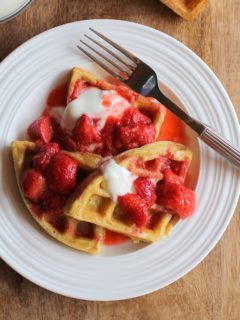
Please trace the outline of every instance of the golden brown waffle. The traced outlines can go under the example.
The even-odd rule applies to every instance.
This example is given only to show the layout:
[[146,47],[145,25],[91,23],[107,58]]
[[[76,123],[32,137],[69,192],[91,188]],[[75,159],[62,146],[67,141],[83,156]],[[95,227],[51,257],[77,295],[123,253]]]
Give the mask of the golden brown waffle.
[[209,0],[159,0],[171,9],[176,13],[182,17],[187,20],[189,20],[193,18],[204,8],[208,1]]
[[[70,217],[66,217],[68,226],[66,232],[61,233],[49,223],[47,216],[37,214],[33,204],[25,198],[21,190],[20,183],[20,178],[23,171],[28,168],[28,163],[35,151],[35,143],[27,141],[14,141],[12,144],[12,151],[13,159],[17,181],[21,195],[26,206],[35,220],[38,222],[41,227],[53,237],[59,241],[73,248],[90,253],[95,253],[99,252],[102,239],[103,239],[103,229],[90,223],[82,222]],[[102,157],[93,154],[87,153],[84,154],[76,152],[65,152],[70,156],[76,159],[80,167],[87,170],[92,170],[97,168]],[[91,230],[89,237],[76,235],[76,231],[83,228],[85,229]]]
[[[69,216],[78,220],[87,221],[114,231],[125,234],[136,240],[140,240],[150,242],[157,241],[169,233],[172,227],[178,220],[176,216],[172,213],[163,208],[157,207],[156,205],[149,209],[150,220],[150,224],[140,229],[136,227],[135,223],[126,217],[121,211],[118,205],[112,200],[107,188],[103,175],[98,171],[89,176],[87,183],[85,182],[84,186],[80,185],[76,190],[67,203],[65,209],[65,213]],[[174,161],[178,161],[182,163],[181,167],[180,176],[185,177],[192,158],[192,152],[182,145],[172,142],[156,142],[145,146],[127,151],[113,158],[116,162],[138,176],[155,178],[160,181],[163,177],[161,171],[158,172],[150,166],[148,164],[162,156]]]
[[72,69],[70,80],[69,82],[68,95],[68,102],[74,90],[74,87],[77,81],[82,80],[88,84],[99,88],[103,90],[115,90],[117,89],[122,92],[122,95],[135,97],[132,105],[148,116],[151,120],[156,130],[156,137],[158,137],[159,132],[164,119],[165,113],[165,107],[161,104],[159,102],[155,102],[152,98],[148,98],[137,94],[128,88],[122,85],[115,85],[103,80],[100,80],[95,77],[95,75],[87,71],[77,67]]

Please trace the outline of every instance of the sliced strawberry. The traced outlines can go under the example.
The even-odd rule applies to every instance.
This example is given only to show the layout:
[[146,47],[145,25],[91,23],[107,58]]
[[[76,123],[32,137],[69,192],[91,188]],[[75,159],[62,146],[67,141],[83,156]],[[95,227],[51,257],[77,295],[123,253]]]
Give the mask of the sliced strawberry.
[[79,80],[81,79],[77,80],[75,83],[74,82],[71,86],[69,90],[69,94],[67,98],[67,103],[69,103],[73,100],[77,98],[84,89],[86,88],[87,84],[84,80]]
[[173,170],[167,169],[163,171],[164,177],[164,183],[170,183],[179,184],[183,184],[183,178],[180,176],[179,176],[172,171]]
[[39,139],[46,143],[48,143],[51,139],[53,135],[53,130],[52,119],[48,116],[41,116],[40,118],[36,120],[29,126],[28,130],[28,134],[31,140],[32,139],[34,141]]
[[151,143],[155,141],[155,137],[156,131],[154,126],[152,125],[147,125],[141,124],[139,125],[134,125],[124,126],[119,128],[119,139],[125,149],[130,149],[135,148]]
[[58,153],[53,156],[46,170],[46,176],[47,182],[50,188],[54,191],[59,193],[68,194],[74,189],[76,185],[77,171],[78,165],[77,161],[66,155],[61,153]]
[[101,136],[99,131],[95,125],[94,124],[93,120],[86,115],[82,115],[77,122],[73,130],[73,139],[79,143],[83,145],[89,145],[93,143],[96,143],[101,141]]
[[46,181],[44,177],[41,174],[41,173],[34,169],[31,169],[24,172],[23,173],[21,177],[21,186],[25,197],[27,198],[31,201],[35,203],[40,202],[43,197],[44,194],[47,189]]
[[174,183],[164,183],[157,186],[157,202],[158,204],[163,206],[172,210],[181,218],[186,218],[192,215],[193,212],[195,207],[195,193],[194,191],[190,189],[185,187],[185,186]]
[[121,120],[121,124],[122,126],[126,126],[140,124],[144,124],[146,125],[151,124],[151,120],[145,115],[138,110],[138,109],[131,107],[132,108],[128,108],[124,113]]
[[40,172],[44,173],[44,171],[49,163],[54,154],[58,153],[60,150],[60,148],[58,144],[56,143],[48,143],[43,145],[39,148],[39,149],[38,153],[33,156],[33,160],[32,158],[34,168],[39,170]]
[[127,195],[121,196],[118,197],[118,203],[120,207],[127,216],[134,221],[134,222],[138,227],[142,227],[146,225],[148,221],[148,214],[147,205],[146,203],[139,195],[135,194],[128,193]]
[[64,207],[66,203],[67,199],[67,197],[63,195],[59,194],[55,194],[51,192],[48,192],[48,194],[44,196],[44,199],[41,204],[42,206],[43,211],[46,213],[57,213],[59,214],[64,212]]
[[76,143],[72,137],[67,134],[63,137],[62,142],[62,144],[63,148],[69,151],[78,151],[77,143]]
[[109,154],[109,155],[118,153],[119,146],[116,146],[117,142],[117,131],[120,123],[118,119],[114,117],[108,117],[108,118],[103,129],[102,130],[101,135],[102,133],[103,147],[103,153],[105,154]]
[[54,154],[59,152],[60,151],[60,147],[59,144],[55,143],[47,143],[43,145],[39,148],[38,153],[46,152],[47,153],[54,155]]
[[41,140],[36,140],[35,142],[36,150],[38,151],[45,143]]
[[148,206],[150,207],[155,203],[156,199],[155,189],[154,185],[152,181],[146,178],[144,178],[138,177],[134,182],[134,187],[137,194],[143,199],[144,199]]
[[54,126],[54,131],[52,141],[53,141],[59,144],[62,148],[67,150],[70,151],[76,151],[77,149],[77,145],[76,143],[70,135],[62,128],[58,122],[55,121],[53,122]]
[[33,156],[32,161],[33,167],[38,170],[42,173],[44,173],[45,170],[51,159],[52,155],[49,154],[45,152],[46,153],[42,152],[44,153],[38,153]]

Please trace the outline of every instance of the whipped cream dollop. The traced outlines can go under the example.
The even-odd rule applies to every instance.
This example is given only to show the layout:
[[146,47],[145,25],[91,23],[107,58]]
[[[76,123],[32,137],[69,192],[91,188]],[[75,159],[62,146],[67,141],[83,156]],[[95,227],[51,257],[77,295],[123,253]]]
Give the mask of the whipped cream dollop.
[[113,90],[102,90],[93,87],[89,87],[82,92],[77,99],[75,99],[68,104],[64,111],[62,115],[61,125],[67,129],[72,130],[80,116],[84,114],[90,116],[88,117],[99,119],[98,125],[99,129],[103,128],[107,118],[109,115],[118,117],[126,109],[131,106],[130,105],[129,101]]
[[106,181],[108,190],[111,195],[113,200],[117,202],[118,195],[119,196],[134,192],[134,189],[133,182],[137,177],[137,176],[133,174],[125,168],[119,165],[112,159],[109,160],[103,164],[102,168],[102,172],[105,180]]

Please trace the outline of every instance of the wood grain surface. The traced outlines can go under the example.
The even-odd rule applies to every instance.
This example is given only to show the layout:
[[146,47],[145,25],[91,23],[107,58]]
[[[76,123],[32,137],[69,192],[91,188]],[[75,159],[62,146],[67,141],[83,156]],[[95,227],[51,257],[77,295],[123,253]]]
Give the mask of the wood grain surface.
[[[0,320],[56,319],[121,320],[149,319],[164,320],[203,320],[208,319],[225,320],[240,319],[240,213],[238,208],[228,228],[221,240],[205,260],[186,276],[169,286],[157,292],[139,298],[116,302],[89,302],[67,298],[50,292],[35,285],[23,278],[0,260]],[[12,21],[0,25],[0,61],[22,43],[43,31],[61,24],[73,21],[92,18],[108,18],[128,20],[144,24],[163,31],[179,40],[191,48],[195,52],[210,66],[220,79],[227,90],[239,115],[240,95],[239,89],[240,85],[240,0],[211,0],[204,11],[194,20],[190,22],[184,21],[157,0],[56,0],[34,0],[31,6],[21,15]]]

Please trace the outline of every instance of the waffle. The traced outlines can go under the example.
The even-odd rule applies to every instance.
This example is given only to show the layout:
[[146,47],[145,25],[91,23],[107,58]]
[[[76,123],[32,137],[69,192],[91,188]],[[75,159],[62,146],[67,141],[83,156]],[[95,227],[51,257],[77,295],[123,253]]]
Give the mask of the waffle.
[[189,20],[193,18],[205,7],[208,2],[208,0],[186,0],[159,0],[171,9],[176,13],[182,17],[187,20]]
[[82,69],[76,67],[72,69],[72,70],[68,88],[67,102],[69,102],[71,96],[74,90],[74,87],[77,81],[82,80],[88,84],[99,88],[102,90],[118,90],[125,96],[132,100],[132,106],[137,108],[140,111],[147,115],[151,120],[156,130],[156,137],[157,139],[162,124],[164,119],[165,113],[165,107],[161,104],[153,99],[142,96],[134,92],[125,86],[121,85],[112,84],[106,81],[97,79],[94,74]]
[[[119,207],[112,199],[107,189],[106,183],[102,174],[98,171],[89,176],[88,181],[83,187],[80,184],[68,201],[65,208],[65,213],[69,216],[78,220],[86,221],[129,236],[135,241],[140,241],[153,242],[161,239],[164,235],[168,235],[171,229],[178,220],[175,214],[164,208],[155,205],[149,209],[150,223],[141,229],[136,227],[135,223],[124,216]],[[116,162],[138,176],[148,177],[159,180],[163,179],[163,174],[159,169],[158,171],[152,166],[148,166],[156,159],[162,157],[166,157],[171,160],[181,162],[181,168],[179,175],[185,178],[192,156],[191,151],[181,144],[170,142],[156,142],[145,146],[127,151],[113,158]]]
[[[20,178],[22,171],[28,168],[29,161],[35,150],[35,143],[27,141],[14,141],[12,144],[12,152],[14,165],[17,181],[21,195],[26,206],[35,220],[36,220],[41,227],[54,238],[63,243],[73,248],[90,253],[99,253],[101,241],[103,237],[103,230],[102,228],[89,223],[83,222],[70,217],[66,217],[68,226],[66,232],[61,233],[50,224],[47,217],[36,211],[36,206],[26,199],[21,191],[20,182]],[[70,156],[77,160],[80,167],[87,170],[91,170],[96,169],[99,164],[101,157],[93,154],[87,153],[84,154],[80,153],[65,152]],[[89,232],[89,237],[76,235],[76,231],[80,228],[88,228]]]

